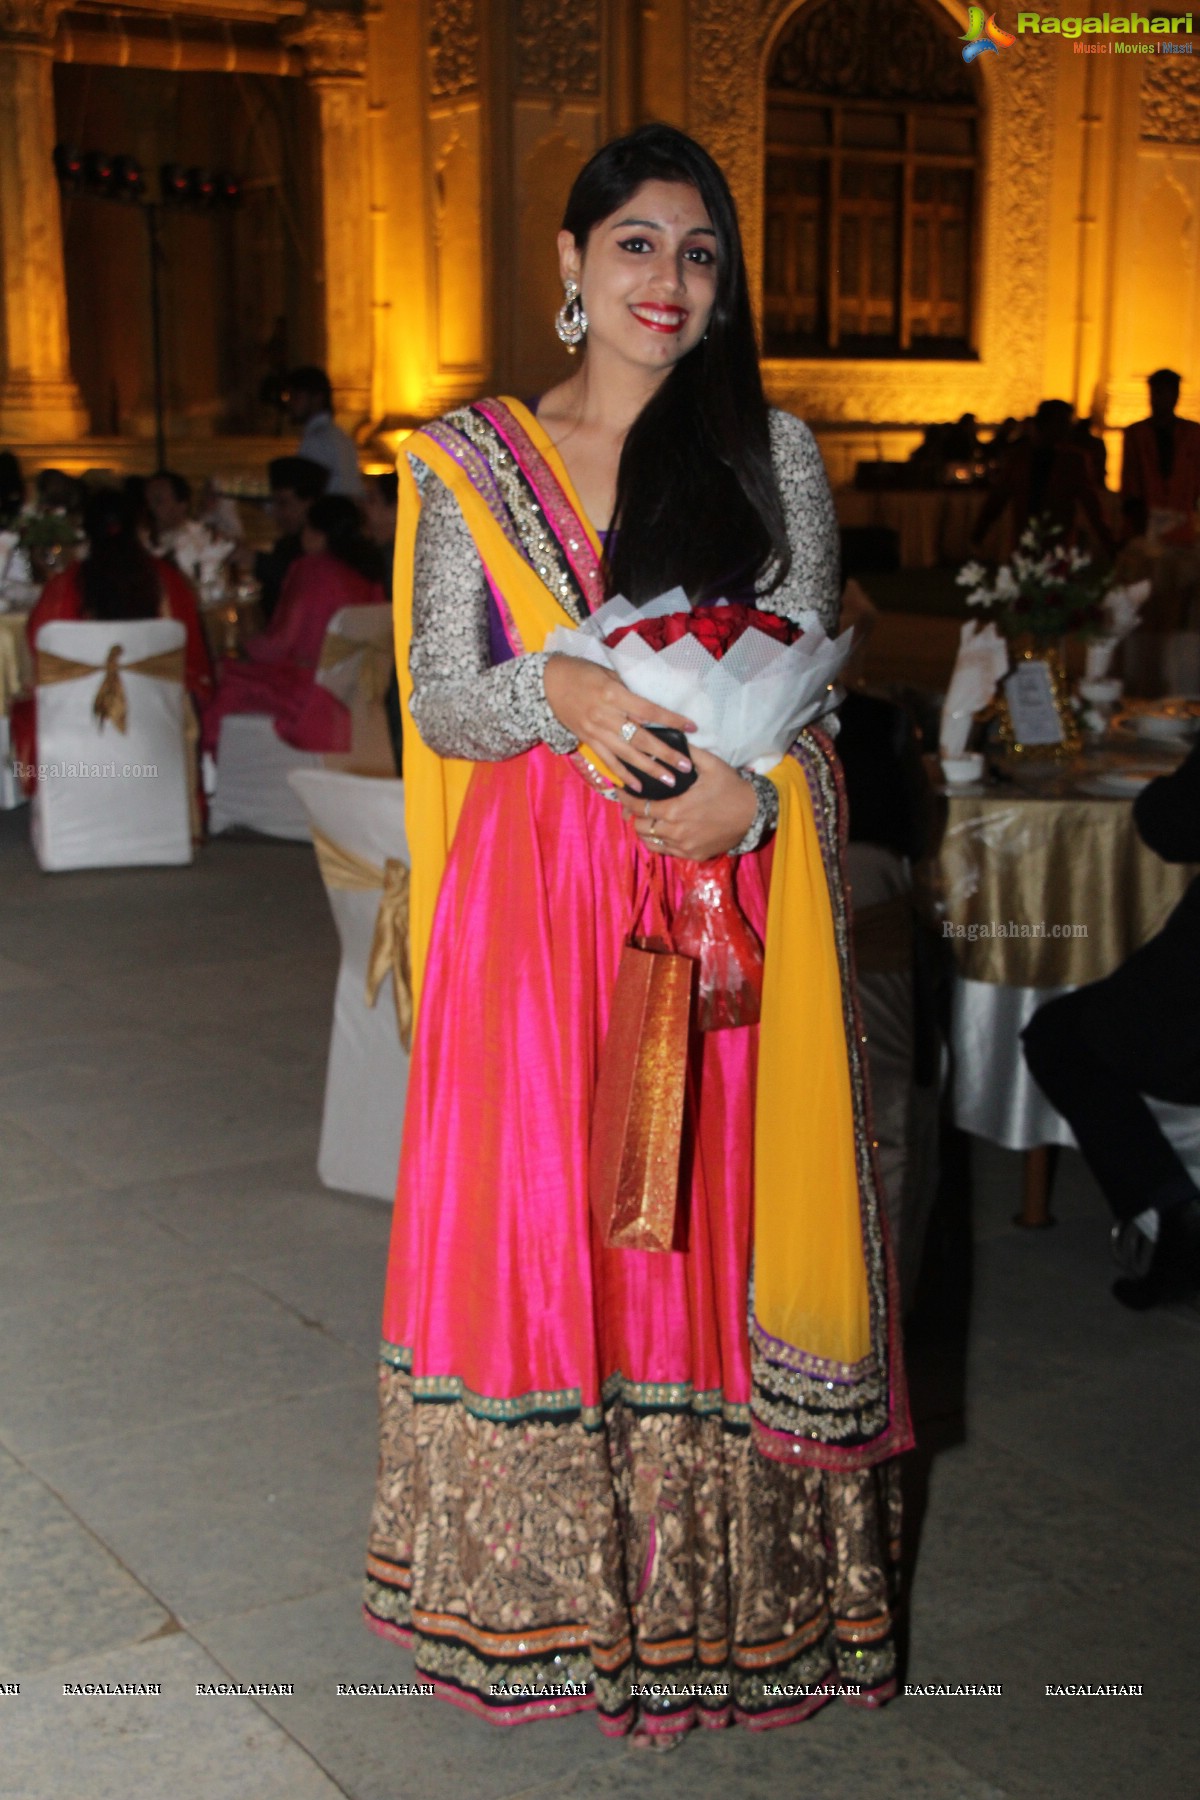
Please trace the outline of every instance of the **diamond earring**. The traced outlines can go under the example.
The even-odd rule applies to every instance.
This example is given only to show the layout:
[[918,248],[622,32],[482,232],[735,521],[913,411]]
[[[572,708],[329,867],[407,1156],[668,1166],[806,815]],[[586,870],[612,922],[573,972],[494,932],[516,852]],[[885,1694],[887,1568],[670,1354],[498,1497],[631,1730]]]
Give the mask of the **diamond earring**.
[[571,277],[564,282],[565,301],[555,316],[555,330],[561,342],[573,353],[583,341],[588,328],[588,320],[583,306],[578,283]]

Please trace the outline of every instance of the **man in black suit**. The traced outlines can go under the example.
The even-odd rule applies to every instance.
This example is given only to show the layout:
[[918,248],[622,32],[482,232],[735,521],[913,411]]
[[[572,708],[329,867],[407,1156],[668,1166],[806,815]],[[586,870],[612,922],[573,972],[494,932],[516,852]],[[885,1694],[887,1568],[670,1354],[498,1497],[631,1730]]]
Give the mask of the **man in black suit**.
[[[1189,1297],[1200,1288],[1200,1191],[1158,1124],[1143,1096],[1200,1106],[1200,877],[1193,881],[1161,931],[1106,978],[1045,1004],[1023,1033],[1024,1056],[1036,1082],[1068,1122],[1117,1219],[1113,1243],[1129,1272],[1114,1284],[1114,1297],[1137,1311],[1166,1299]],[[1145,843],[1168,862],[1200,862],[1200,741],[1178,770],[1147,785],[1134,804],[1134,820]]]

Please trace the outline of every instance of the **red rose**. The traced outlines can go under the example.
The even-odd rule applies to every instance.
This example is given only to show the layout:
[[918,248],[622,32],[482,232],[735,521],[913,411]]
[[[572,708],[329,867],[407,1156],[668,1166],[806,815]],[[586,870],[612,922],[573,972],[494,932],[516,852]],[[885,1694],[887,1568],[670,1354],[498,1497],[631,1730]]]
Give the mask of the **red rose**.
[[632,632],[657,651],[687,636],[696,638],[716,660],[720,660],[747,629],[754,629],[782,643],[792,643],[802,635],[800,627],[783,618],[740,603],[699,607],[691,612],[680,612],[638,621],[614,631],[604,641],[611,648]]

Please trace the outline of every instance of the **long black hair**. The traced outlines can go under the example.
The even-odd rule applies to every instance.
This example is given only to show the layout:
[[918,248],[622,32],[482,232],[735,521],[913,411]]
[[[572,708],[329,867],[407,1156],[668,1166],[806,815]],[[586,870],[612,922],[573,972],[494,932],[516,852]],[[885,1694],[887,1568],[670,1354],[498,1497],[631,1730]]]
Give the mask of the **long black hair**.
[[620,459],[614,523],[617,527],[606,568],[607,589],[641,603],[678,584],[696,601],[741,592],[771,568],[773,586],[784,578],[791,560],[783,508],[772,464],[768,421],[736,207],[722,171],[702,147],[681,131],[663,124],[649,124],[602,147],[581,170],[571,189],[562,223],[583,252],[592,227],[624,205],[640,185],[654,179],[695,187],[716,233],[716,297],[705,338],[675,365],[628,430]]
[[89,554],[80,567],[82,606],[87,617],[103,621],[151,618],[159,614],[163,590],[156,562],[138,538],[136,504],[130,496],[117,489],[100,489],[87,498],[83,513],[83,527],[89,543]]
[[314,500],[309,509],[307,522],[310,528],[324,536],[329,554],[368,580],[381,582],[385,570],[380,548],[366,538],[358,505],[350,497],[343,495],[324,495]]

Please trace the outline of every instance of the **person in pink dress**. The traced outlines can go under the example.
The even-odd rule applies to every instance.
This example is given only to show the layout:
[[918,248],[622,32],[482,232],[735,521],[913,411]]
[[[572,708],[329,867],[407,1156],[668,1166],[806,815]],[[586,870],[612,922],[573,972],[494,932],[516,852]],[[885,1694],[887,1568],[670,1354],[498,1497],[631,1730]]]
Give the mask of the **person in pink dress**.
[[[364,1600],[370,1628],[405,1645],[438,1695],[500,1725],[593,1709],[604,1732],[671,1749],[692,1726],[779,1726],[803,1719],[835,1695],[870,1708],[896,1692],[891,1576],[896,1540],[897,1456],[911,1441],[849,953],[841,854],[845,801],[829,736],[810,727],[767,776],[737,769],[692,742],[685,757],[646,727],[697,724],[637,697],[606,668],[544,650],[548,630],[581,624],[618,591],[640,606],[678,583],[697,607],[738,594],[806,629],[837,628],[837,526],[821,456],[807,426],[765,404],[736,212],[722,172],[692,138],[655,124],[601,148],[575,179],[558,242],[564,298],[556,329],[584,355],[533,408],[512,397],[481,398],[412,434],[401,456],[395,598],[404,731],[415,1029],[383,1320],[379,1468]],[[732,854],[738,904],[766,944],[762,1022],[689,1034],[678,1198],[679,1233],[668,1251],[613,1248],[588,1202],[596,1091],[624,947],[651,882],[678,907],[689,862]],[[772,1259],[764,1222],[805,1253]],[[628,771],[614,799],[595,767]]]
[[222,720],[232,713],[269,714],[281,739],[295,748],[324,753],[346,752],[350,747],[350,714],[342,702],[315,681],[330,620],[343,608],[387,604],[378,552],[364,537],[357,503],[346,496],[324,496],[313,503],[301,534],[302,553],[287,571],[279,603],[266,629],[246,641],[242,660],[226,659],[219,667],[216,694],[203,713],[202,749],[216,755]]

